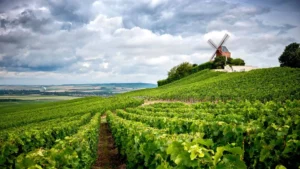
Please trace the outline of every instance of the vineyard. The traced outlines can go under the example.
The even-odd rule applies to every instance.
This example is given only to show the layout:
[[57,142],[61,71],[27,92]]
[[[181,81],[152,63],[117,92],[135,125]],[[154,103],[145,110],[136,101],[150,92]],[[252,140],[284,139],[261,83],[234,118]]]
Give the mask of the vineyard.
[[267,69],[259,69],[248,72],[238,72],[232,73],[216,72],[208,70],[201,71],[181,79],[157,88],[141,90],[123,94],[126,96],[139,96],[148,99],[155,100],[159,99],[168,100],[177,100],[193,102],[202,101],[212,101],[243,100],[278,101],[284,101],[287,99],[300,99],[300,68],[269,68]]
[[[99,159],[99,151],[109,152],[109,149],[99,149],[99,145],[108,145],[98,138],[105,138],[114,141],[113,145],[117,149],[121,159],[125,160],[126,168],[175,169],[199,168],[216,169],[286,169],[300,168],[300,69],[290,68],[270,68],[254,70],[249,72],[226,73],[204,70],[181,79],[154,89],[145,89],[121,94],[111,97],[89,97],[57,102],[27,105],[16,107],[3,106],[0,110],[0,168],[15,168],[19,169],[28,168],[94,168],[95,161]],[[108,136],[100,137],[99,133],[104,133]],[[107,131],[101,132],[103,128],[104,125]]]
[[100,123],[100,116],[108,110],[114,110],[119,108],[134,107],[143,103],[142,100],[127,98],[112,97],[107,99],[96,97],[77,99],[60,103],[51,103],[44,106],[22,111],[6,112],[1,112],[0,127],[0,147],[1,151],[0,158],[0,168],[62,168],[66,167],[71,168],[90,168],[96,158],[98,138],[98,134]]
[[110,126],[117,145],[123,155],[127,157],[128,162],[127,164],[128,168],[140,168],[140,167],[165,169],[168,168],[237,168],[241,169],[246,168],[298,168],[300,164],[298,157],[300,156],[300,113],[299,109],[300,105],[300,101],[287,101],[283,103],[267,102],[262,104],[260,101],[250,102],[239,102],[232,101],[225,103],[216,103],[206,102],[189,105],[185,105],[182,103],[160,103],[147,106],[134,108],[118,109],[116,113],[108,112],[107,119]]

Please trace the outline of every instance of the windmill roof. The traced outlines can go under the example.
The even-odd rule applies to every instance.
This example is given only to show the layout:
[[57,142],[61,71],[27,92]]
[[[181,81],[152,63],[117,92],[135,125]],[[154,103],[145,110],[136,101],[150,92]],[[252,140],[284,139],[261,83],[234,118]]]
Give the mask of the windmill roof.
[[229,51],[226,46],[222,46],[222,51],[225,52],[229,52]]

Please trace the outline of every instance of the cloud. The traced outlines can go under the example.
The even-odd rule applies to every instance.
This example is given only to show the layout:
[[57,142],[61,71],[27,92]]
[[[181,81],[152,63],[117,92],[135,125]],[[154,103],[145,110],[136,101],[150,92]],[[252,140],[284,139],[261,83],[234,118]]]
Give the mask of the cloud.
[[165,78],[169,69],[182,62],[187,61],[198,64],[208,61],[214,51],[206,41],[211,38],[217,45],[226,32],[231,36],[225,44],[231,52],[233,57],[239,57],[245,60],[247,64],[262,67],[279,66],[278,59],[285,46],[294,41],[300,41],[299,27],[300,23],[296,22],[299,12],[295,11],[286,17],[291,19],[280,20],[278,24],[278,12],[287,14],[285,9],[294,8],[288,4],[296,4],[295,0],[284,3],[277,2],[278,6],[267,3],[240,1],[222,1],[212,0],[208,1],[180,0],[143,0],[139,1],[127,0],[122,1],[116,0],[95,1],[91,0],[86,1],[74,0],[21,1],[17,0],[7,1],[0,1],[0,75],[2,83],[53,83],[53,78],[59,83],[106,82],[124,82],[133,81],[155,82],[159,79]]

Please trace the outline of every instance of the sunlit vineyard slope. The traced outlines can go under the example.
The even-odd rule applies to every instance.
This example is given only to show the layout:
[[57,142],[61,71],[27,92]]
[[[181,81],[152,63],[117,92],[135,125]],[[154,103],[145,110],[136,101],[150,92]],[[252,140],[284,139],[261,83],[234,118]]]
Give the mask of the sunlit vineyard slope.
[[258,100],[265,101],[272,100],[283,101],[287,99],[300,99],[300,69],[296,68],[281,68],[272,68],[253,70],[249,72],[236,72],[232,73],[216,72],[209,70],[204,70],[169,84],[153,89],[147,89],[126,93],[125,95],[144,97],[148,99],[165,99],[189,101],[211,101],[220,100],[224,101],[229,100]]

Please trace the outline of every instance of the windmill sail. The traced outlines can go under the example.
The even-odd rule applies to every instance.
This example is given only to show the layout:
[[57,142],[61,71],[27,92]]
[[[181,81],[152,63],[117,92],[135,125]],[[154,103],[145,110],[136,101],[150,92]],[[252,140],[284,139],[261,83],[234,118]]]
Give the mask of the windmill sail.
[[[225,52],[229,52],[227,48],[225,46],[221,46],[227,41],[229,37],[228,33],[227,35],[226,33],[220,42],[218,46],[210,39],[208,41],[209,44],[216,50],[211,57],[210,60],[211,61],[213,60],[215,55],[217,55],[218,50],[221,54],[223,52],[223,48]],[[227,60],[227,57],[226,58]]]

